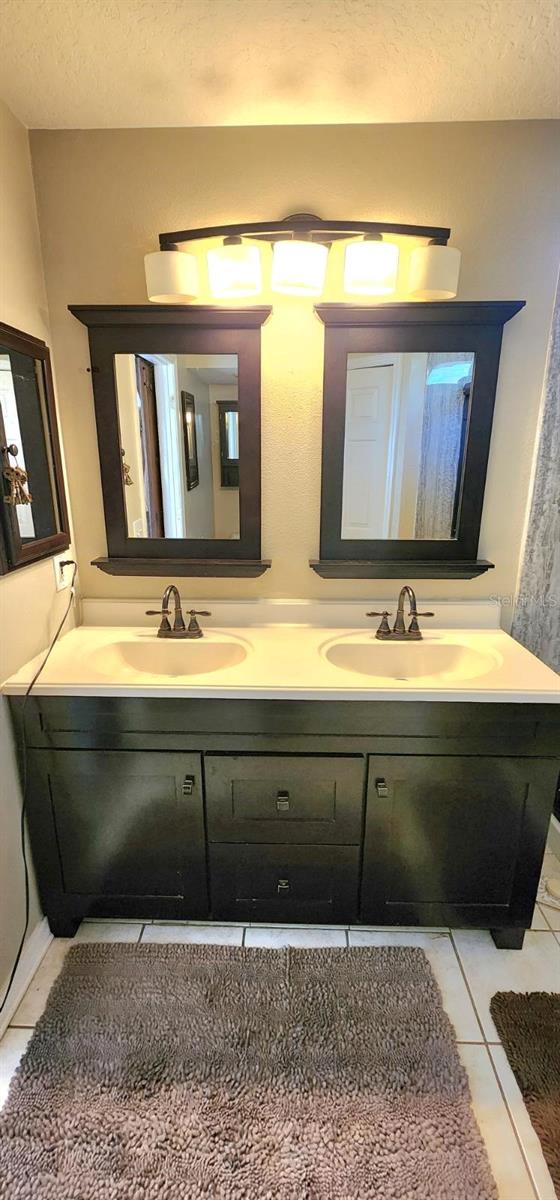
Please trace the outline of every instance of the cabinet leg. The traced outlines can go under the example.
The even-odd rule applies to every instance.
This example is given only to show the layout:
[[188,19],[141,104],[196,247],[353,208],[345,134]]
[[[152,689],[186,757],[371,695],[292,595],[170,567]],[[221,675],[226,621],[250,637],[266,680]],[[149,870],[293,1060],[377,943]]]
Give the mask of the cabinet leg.
[[523,948],[524,938],[526,929],[517,927],[504,927],[506,928],[491,929],[490,931],[496,947],[501,949],[520,950]]
[[74,937],[81,922],[79,918],[63,916],[49,916],[48,921],[51,932],[54,937],[67,938],[72,938]]

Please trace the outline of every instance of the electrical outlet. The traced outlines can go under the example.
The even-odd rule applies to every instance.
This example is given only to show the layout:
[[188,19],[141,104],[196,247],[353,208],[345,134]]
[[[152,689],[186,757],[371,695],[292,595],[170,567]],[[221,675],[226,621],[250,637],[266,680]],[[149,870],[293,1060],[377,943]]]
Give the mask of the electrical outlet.
[[58,591],[62,591],[69,587],[71,581],[73,568],[72,565],[62,566],[62,562],[67,561],[67,554],[63,553],[52,558],[56,589]]

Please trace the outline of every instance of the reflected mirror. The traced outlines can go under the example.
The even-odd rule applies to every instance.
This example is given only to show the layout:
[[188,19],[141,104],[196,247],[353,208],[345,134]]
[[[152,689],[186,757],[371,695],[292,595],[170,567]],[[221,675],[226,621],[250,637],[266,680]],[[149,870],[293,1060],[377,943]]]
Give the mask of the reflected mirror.
[[347,357],[341,539],[412,539],[455,540],[459,525],[465,453],[467,443],[475,354],[470,352],[431,352],[349,353]]
[[48,350],[44,343],[7,326],[0,326],[0,454],[1,466],[0,509],[3,549],[0,556],[3,571],[24,565],[68,545],[67,524]]
[[[4,430],[3,451],[4,467],[8,472],[20,469],[26,477],[15,497],[13,506],[19,533],[23,543],[52,535],[60,529],[54,482],[52,456],[49,441],[45,436],[47,426],[42,363],[28,355],[10,352],[0,344],[0,402]],[[9,476],[4,476],[4,504],[12,503],[12,489]]]
[[238,388],[238,360],[236,354],[187,354],[138,353],[113,355],[120,431],[123,484],[128,538],[240,539]]

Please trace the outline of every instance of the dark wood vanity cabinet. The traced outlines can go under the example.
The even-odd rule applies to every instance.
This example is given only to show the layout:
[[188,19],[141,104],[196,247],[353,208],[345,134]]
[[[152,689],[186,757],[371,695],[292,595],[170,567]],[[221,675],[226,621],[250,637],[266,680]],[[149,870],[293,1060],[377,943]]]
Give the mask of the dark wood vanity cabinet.
[[[28,808],[30,836],[43,906],[55,934],[71,935],[82,916],[134,916],[139,918],[420,925],[491,928],[498,946],[520,946],[531,920],[560,768],[560,706],[544,705],[381,702],[252,701],[36,697],[29,700],[25,718],[29,759]],[[14,716],[21,714],[21,699],[10,698]]]

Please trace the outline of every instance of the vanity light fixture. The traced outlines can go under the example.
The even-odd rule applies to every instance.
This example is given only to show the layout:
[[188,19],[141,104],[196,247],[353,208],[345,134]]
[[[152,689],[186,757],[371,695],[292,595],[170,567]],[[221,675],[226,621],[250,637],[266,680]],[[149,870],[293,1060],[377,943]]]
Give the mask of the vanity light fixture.
[[427,246],[418,247],[412,251],[410,262],[409,293],[412,299],[428,301],[447,300],[453,299],[457,295],[461,256],[461,251],[434,238]]
[[380,296],[393,294],[396,290],[399,250],[396,244],[382,240],[381,234],[366,234],[362,240],[354,242],[347,246],[345,253],[344,278],[344,291],[350,294]]
[[172,248],[168,248],[145,255],[144,260],[148,297],[151,302],[166,304],[196,299],[198,295],[198,269],[196,259],[192,254]]
[[289,241],[278,241],[274,244],[271,284],[272,291],[289,295],[310,296],[319,296],[323,290],[328,256],[328,247],[321,243],[297,238]]
[[260,251],[258,246],[246,244],[239,235],[224,238],[222,246],[209,250],[207,254],[207,260],[210,291],[215,298],[226,299],[235,299],[259,294],[262,289],[262,276]]
[[224,301],[249,296],[257,296],[262,287],[262,266],[259,242],[266,242],[272,247],[271,291],[292,295],[318,297],[323,290],[330,247],[336,242],[346,243],[343,288],[349,295],[390,296],[396,289],[399,249],[392,236],[414,239],[418,244],[411,254],[410,290],[413,298],[421,300],[450,299],[456,295],[461,252],[447,245],[451,229],[380,221],[328,220],[303,211],[275,221],[246,222],[161,233],[159,237],[159,251],[145,256],[148,296],[152,302],[171,303],[196,299],[198,292],[197,263],[195,256],[185,248],[188,243],[222,239],[222,244],[207,248],[207,261],[210,290],[213,297]]

